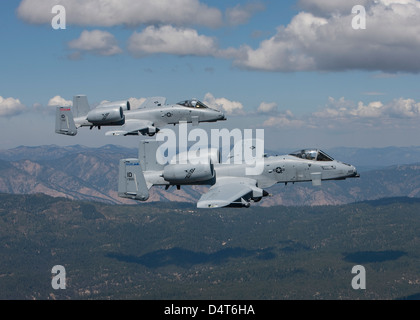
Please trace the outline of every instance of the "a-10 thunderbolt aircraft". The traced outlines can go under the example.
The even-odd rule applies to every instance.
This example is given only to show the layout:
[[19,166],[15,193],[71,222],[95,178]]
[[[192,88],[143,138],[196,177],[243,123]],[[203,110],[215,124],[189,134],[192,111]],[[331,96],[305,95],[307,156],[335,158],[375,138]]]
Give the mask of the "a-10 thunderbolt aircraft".
[[355,178],[359,176],[355,167],[333,159],[323,151],[315,149],[305,149],[286,155],[268,157],[264,154],[260,160],[261,170],[257,175],[249,175],[246,170],[252,167],[244,162],[240,164],[234,163],[221,163],[219,149],[209,149],[201,155],[210,161],[183,163],[178,161],[182,155],[178,155],[177,161],[162,165],[156,160],[159,142],[148,140],[140,142],[139,151],[139,159],[120,159],[118,193],[119,197],[142,201],[147,201],[149,197],[149,189],[153,186],[166,186],[167,190],[171,186],[192,185],[210,185],[208,192],[202,195],[197,204],[197,208],[244,207],[249,207],[252,202],[258,202],[269,194],[266,189],[278,183],[312,182],[313,186],[320,186],[322,180],[343,180],[347,178]]
[[106,132],[106,135],[147,135],[152,136],[156,134],[160,128],[170,124],[176,125],[182,122],[192,123],[194,126],[201,122],[215,122],[221,120],[226,120],[225,115],[220,111],[210,108],[200,101],[196,99],[187,100],[174,104],[166,105],[166,98],[162,97],[152,97],[147,99],[136,109],[131,108],[129,101],[125,101],[109,102],[101,104],[94,109],[90,109],[86,95],[79,95],[73,97],[73,107],[57,107],[56,112],[56,118],[55,133],[73,136],[77,135],[77,129],[81,127],[100,128],[103,126],[120,126],[119,130]]

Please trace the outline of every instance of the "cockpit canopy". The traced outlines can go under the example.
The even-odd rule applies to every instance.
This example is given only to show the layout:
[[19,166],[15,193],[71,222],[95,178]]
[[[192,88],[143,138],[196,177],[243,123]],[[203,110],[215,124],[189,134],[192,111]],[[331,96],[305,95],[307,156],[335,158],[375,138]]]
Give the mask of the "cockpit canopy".
[[176,104],[191,108],[200,108],[204,109],[205,108],[210,108],[200,101],[196,99],[192,99],[190,100],[186,100],[178,103]]
[[334,159],[321,150],[313,149],[306,149],[298,151],[289,154],[292,156],[303,159],[317,161],[333,161]]

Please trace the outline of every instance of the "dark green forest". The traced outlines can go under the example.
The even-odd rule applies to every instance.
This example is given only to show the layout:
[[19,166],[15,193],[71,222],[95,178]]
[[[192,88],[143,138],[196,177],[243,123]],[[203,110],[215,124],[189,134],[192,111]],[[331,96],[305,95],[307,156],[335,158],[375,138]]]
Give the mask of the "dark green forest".
[[[135,205],[112,205],[55,198],[42,195],[11,195],[1,194],[0,202],[0,299],[114,299],[174,299],[260,300],[365,299],[415,299],[420,297],[420,198],[392,198],[338,206],[298,207],[280,207],[239,209],[197,210],[194,205],[178,203],[159,203]],[[352,267],[360,264],[366,268],[366,290],[354,290],[351,285],[353,277]],[[66,269],[66,289],[52,289],[52,267],[60,264]]]

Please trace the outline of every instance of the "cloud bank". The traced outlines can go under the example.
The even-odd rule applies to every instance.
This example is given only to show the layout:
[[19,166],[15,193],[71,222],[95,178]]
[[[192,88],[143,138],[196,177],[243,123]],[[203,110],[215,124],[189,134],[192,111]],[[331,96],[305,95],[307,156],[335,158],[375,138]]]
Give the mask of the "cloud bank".
[[420,60],[418,56],[420,45],[420,1],[412,0],[397,0],[357,1],[357,4],[366,4],[366,29],[353,30],[352,21],[355,16],[351,10],[356,1],[343,1],[321,0],[312,1],[302,0],[299,4],[308,11],[303,11],[297,14],[288,25],[278,27],[275,36],[261,42],[258,48],[254,49],[245,44],[240,50],[240,55],[234,60],[234,64],[239,67],[254,70],[291,72],[298,71],[339,71],[360,69],[369,71],[380,70],[386,72],[420,72]]
[[4,97],[0,96],[0,117],[9,117],[17,115],[25,111],[26,110],[26,106],[19,101],[21,100],[10,97],[8,98],[2,98]]
[[[276,72],[327,71],[363,70],[390,73],[402,72],[415,73],[420,72],[420,60],[417,55],[420,50],[420,0],[298,0],[297,7],[302,10],[292,18],[289,24],[277,26],[274,36],[261,41],[255,48],[246,43],[236,48],[220,48],[215,37],[200,33],[192,27],[204,27],[217,28],[247,23],[255,13],[266,9],[262,2],[251,2],[227,8],[225,12],[196,0],[88,0],[82,1],[60,0],[22,0],[17,10],[18,16],[26,22],[36,24],[50,24],[52,19],[51,8],[58,2],[66,8],[66,23],[79,26],[108,27],[120,26],[141,27],[142,30],[134,31],[127,44],[127,49],[136,59],[160,53],[181,56],[206,56],[231,60],[234,66],[248,70]],[[77,60],[84,52],[105,56],[110,56],[122,53],[115,37],[107,31],[92,30],[82,32],[79,38],[68,43],[69,49],[78,50],[69,57]],[[366,10],[366,29],[353,29],[352,24],[357,15],[351,11],[354,5],[363,5]]]
[[197,0],[113,0],[86,0],[82,1],[66,0],[22,0],[17,10],[18,16],[23,20],[29,23],[38,24],[50,24],[52,19],[51,8],[58,3],[66,8],[66,22],[73,25],[84,26],[110,27],[119,25],[130,26],[162,24],[173,24],[178,26],[193,25],[198,25],[210,27],[218,27],[222,25],[222,14],[220,10],[208,6]]
[[337,99],[329,97],[326,105],[321,109],[313,113],[304,115],[300,117],[296,117],[290,110],[280,111],[276,113],[271,113],[269,118],[263,122],[263,127],[290,128],[318,128],[337,129],[361,127],[365,127],[388,128],[388,129],[413,126],[417,127],[417,122],[420,121],[420,103],[411,98],[398,98],[388,102],[378,101],[365,102],[361,101],[355,102],[348,100],[343,97]]

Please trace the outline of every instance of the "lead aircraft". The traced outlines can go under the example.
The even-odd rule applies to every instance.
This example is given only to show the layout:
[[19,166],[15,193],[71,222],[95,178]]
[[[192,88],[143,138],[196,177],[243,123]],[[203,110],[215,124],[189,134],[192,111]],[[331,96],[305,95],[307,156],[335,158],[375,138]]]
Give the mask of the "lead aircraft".
[[[169,186],[194,185],[206,185],[210,186],[209,190],[201,196],[197,204],[197,208],[244,207],[249,207],[252,202],[258,202],[270,194],[265,190],[278,183],[312,182],[313,186],[320,186],[323,180],[343,180],[349,178],[358,178],[359,174],[354,166],[335,160],[324,152],[317,149],[304,149],[285,155],[268,157],[264,155],[255,161],[259,163],[261,171],[257,174],[249,174],[247,169],[255,169],[255,164],[239,163],[222,163],[218,149],[209,149],[205,152],[200,152],[199,157],[187,162],[178,161],[186,156],[179,154],[167,164],[160,164],[157,160],[159,156],[159,142],[150,140],[140,142],[138,159],[120,159],[119,170],[118,196],[145,202],[149,199],[149,191],[152,186],[165,186],[168,190]],[[255,146],[251,144],[248,148],[255,149]]]
[[56,118],[55,133],[73,136],[77,135],[77,129],[81,127],[100,128],[104,126],[116,126],[121,127],[117,130],[106,132],[106,135],[116,136],[139,135],[146,135],[153,136],[159,131],[161,127],[171,124],[175,125],[181,122],[191,123],[196,126],[201,122],[214,122],[227,119],[221,111],[210,108],[199,100],[195,99],[186,100],[175,104],[166,105],[166,98],[162,97],[152,97],[147,99],[138,108],[132,109],[129,101],[122,101],[110,102],[102,104],[91,110],[86,95],[73,96],[73,107],[57,107],[56,112]]

